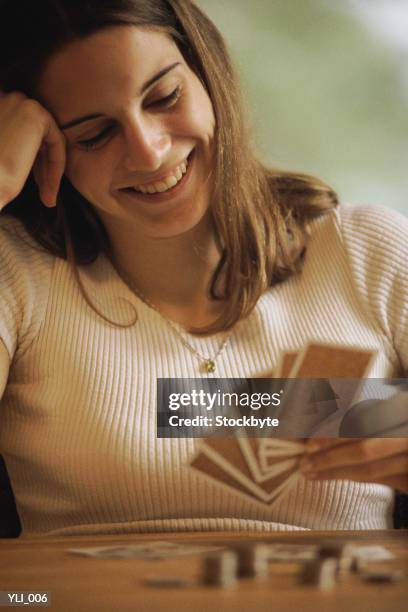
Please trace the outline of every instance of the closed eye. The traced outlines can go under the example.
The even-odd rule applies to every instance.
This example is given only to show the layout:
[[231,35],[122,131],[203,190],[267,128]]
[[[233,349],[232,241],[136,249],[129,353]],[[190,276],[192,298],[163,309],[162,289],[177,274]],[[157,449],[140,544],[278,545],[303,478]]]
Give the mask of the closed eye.
[[[110,125],[105,128],[98,134],[91,138],[78,141],[78,144],[85,148],[85,150],[89,151],[95,148],[99,144],[103,142],[111,133],[114,129],[115,125]],[[159,108],[159,109],[164,108],[164,109],[169,108],[175,104],[180,97],[181,93],[181,88],[182,87],[178,86],[168,95],[157,100],[151,102],[147,104],[148,107]]]
[[100,133],[93,137],[89,139],[77,141],[81,146],[85,147],[86,150],[90,150],[105,139],[112,131],[114,128],[113,124],[103,129]]
[[182,87],[178,86],[168,95],[164,97],[157,100],[151,102],[146,105],[149,107],[160,107],[167,108],[173,105],[179,99],[181,92],[181,88]]

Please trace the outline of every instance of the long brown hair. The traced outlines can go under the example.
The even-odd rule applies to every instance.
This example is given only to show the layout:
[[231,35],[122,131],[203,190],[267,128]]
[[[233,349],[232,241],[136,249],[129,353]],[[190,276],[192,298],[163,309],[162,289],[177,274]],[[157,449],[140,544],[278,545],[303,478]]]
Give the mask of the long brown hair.
[[[225,300],[225,310],[211,326],[191,331],[198,334],[207,334],[231,328],[237,321],[249,315],[261,295],[269,287],[300,271],[306,251],[309,222],[335,206],[338,198],[331,188],[318,179],[307,175],[271,170],[259,161],[250,144],[237,79],[222,36],[208,17],[190,0],[37,0],[7,0],[1,4],[3,18],[0,30],[0,89],[6,92],[17,90],[35,98],[35,85],[48,58],[60,48],[77,38],[85,37],[105,28],[120,25],[157,28],[171,35],[187,62],[201,80],[211,99],[216,120],[211,207],[217,237],[222,249],[222,258],[213,276],[209,290],[213,299]],[[111,257],[111,248],[106,230],[94,209],[74,188],[67,179],[63,179],[56,209],[47,209],[41,203],[31,175],[21,194],[5,208],[5,213],[19,218],[38,243],[55,255],[68,260],[73,266],[79,283],[77,266],[92,263],[101,252]],[[219,282],[222,273],[222,288]]]

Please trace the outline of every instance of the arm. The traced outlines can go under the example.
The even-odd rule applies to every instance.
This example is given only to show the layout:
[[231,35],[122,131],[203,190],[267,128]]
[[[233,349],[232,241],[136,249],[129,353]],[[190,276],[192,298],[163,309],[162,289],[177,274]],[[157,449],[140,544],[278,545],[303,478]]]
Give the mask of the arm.
[[19,195],[31,171],[33,170],[43,203],[47,206],[55,206],[60,182],[65,166],[65,139],[51,115],[38,103],[17,92],[6,94],[0,91],[0,211],[10,202]]
[[[6,94],[0,90],[0,213],[5,206],[19,195],[30,173],[33,172],[39,188],[39,192],[45,206],[55,206],[61,178],[65,167],[65,139],[52,116],[37,102],[28,98],[21,93],[17,92]],[[9,372],[9,355],[4,342],[0,337],[0,401],[4,392]],[[8,279],[7,274],[0,267],[0,279],[3,293],[3,285]]]
[[306,447],[307,452],[301,463],[300,468],[306,477],[313,480],[327,480],[334,479],[383,484],[408,494],[408,438],[384,438],[374,437],[372,438],[357,439],[339,438],[309,440]]
[[[21,530],[13,493],[10,483],[7,471],[3,458],[0,455],[0,538],[17,537]],[[9,371],[9,355],[5,345],[0,338],[0,404],[7,382]]]
[[[402,215],[385,209],[365,207],[361,208],[346,208],[342,216],[342,228],[344,243],[349,257],[350,269],[357,295],[376,328],[377,333],[383,337],[389,349],[389,358],[394,364],[394,377],[408,371],[408,275],[406,263],[408,256],[408,219]],[[365,431],[352,427],[356,434],[373,437],[324,440],[308,440],[307,453],[301,467],[306,477],[313,479],[341,479],[384,484],[408,494],[408,440],[406,430],[408,423],[408,392],[402,384],[394,396],[385,400],[377,400],[354,406],[352,410],[358,409],[364,419]],[[396,428],[393,435],[402,437],[374,437],[382,435],[384,429]]]

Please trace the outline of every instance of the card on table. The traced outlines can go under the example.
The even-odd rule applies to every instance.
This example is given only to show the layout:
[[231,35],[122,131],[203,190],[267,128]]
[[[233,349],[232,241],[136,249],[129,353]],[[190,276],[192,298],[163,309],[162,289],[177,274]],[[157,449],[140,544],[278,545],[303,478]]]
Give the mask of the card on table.
[[82,547],[69,549],[69,552],[83,556],[99,558],[114,559],[134,559],[157,560],[167,559],[180,556],[202,554],[220,550],[220,547],[208,546],[187,545],[163,541],[154,541],[137,544],[130,544],[89,547]]

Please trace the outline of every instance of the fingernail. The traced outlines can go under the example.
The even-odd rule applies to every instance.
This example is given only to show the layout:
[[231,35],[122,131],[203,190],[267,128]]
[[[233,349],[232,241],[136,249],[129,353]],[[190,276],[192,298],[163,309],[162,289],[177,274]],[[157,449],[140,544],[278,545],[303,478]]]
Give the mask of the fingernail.
[[50,208],[55,207],[57,204],[57,200],[55,195],[53,195],[49,197],[47,206]]
[[320,442],[316,440],[311,440],[306,444],[305,449],[307,453],[313,453],[320,449]]

